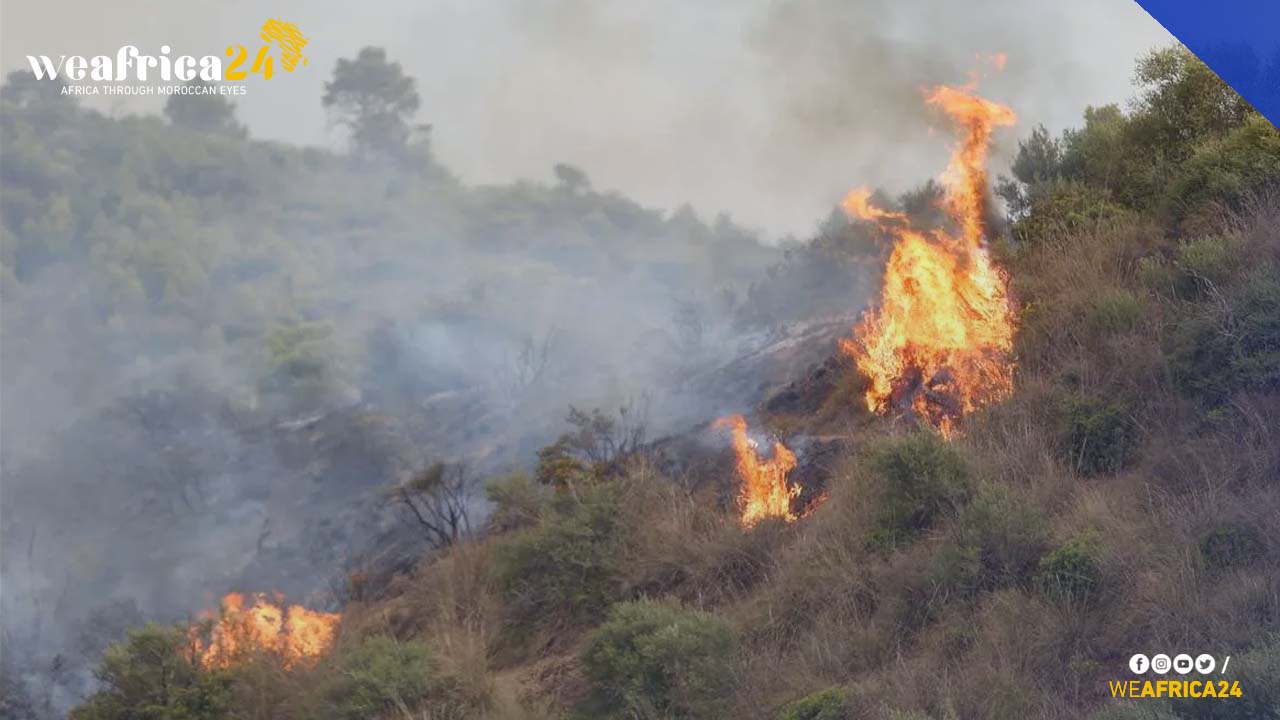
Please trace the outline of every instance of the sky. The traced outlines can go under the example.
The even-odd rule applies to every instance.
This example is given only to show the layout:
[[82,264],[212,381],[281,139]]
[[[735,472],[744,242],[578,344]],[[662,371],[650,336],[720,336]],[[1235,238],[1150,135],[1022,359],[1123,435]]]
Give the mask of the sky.
[[[219,54],[230,43],[258,47],[257,30],[269,16],[296,23],[309,39],[307,66],[265,82],[255,78],[237,101],[239,116],[257,138],[341,148],[343,134],[328,122],[319,100],[337,58],[352,57],[365,45],[381,46],[416,79],[422,102],[417,122],[431,123],[434,150],[441,161],[467,183],[488,184],[524,179],[550,181],[552,165],[563,161],[583,168],[597,189],[616,190],[653,207],[674,208],[687,201],[706,219],[723,212],[768,238],[809,235],[848,188],[869,183],[899,192],[939,174],[950,137],[943,122],[923,105],[923,89],[940,83],[961,84],[979,74],[981,92],[1015,108],[1020,126],[997,136],[996,165],[1036,123],[1057,131],[1077,124],[1085,106],[1127,101],[1135,58],[1173,39],[1132,0],[1084,0],[1053,4],[1008,0],[725,0],[624,2],[617,0],[368,0],[359,3],[225,0],[219,3],[69,0],[57,3],[5,0],[0,5],[0,69],[25,68],[27,54],[112,55],[124,43],[154,54],[167,43],[173,56]],[[86,104],[116,116],[159,111],[161,99],[86,98]],[[1009,57],[1005,71],[998,74],[982,59],[1000,51]]]

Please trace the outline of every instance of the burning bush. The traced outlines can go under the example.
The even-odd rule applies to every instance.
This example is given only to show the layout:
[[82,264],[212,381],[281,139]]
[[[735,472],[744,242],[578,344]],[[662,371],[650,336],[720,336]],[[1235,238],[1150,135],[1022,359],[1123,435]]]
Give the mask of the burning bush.
[[1014,124],[1016,117],[1011,109],[972,94],[971,89],[939,86],[928,93],[927,102],[944,110],[964,133],[942,178],[946,190],[945,207],[958,232],[916,230],[906,215],[872,206],[870,191],[862,187],[849,192],[842,205],[849,216],[878,223],[895,236],[895,244],[887,265],[880,306],[865,315],[852,340],[842,341],[842,347],[871,382],[865,398],[869,409],[882,414],[908,412],[948,433],[963,414],[1007,396],[1012,390],[1013,365],[1009,356],[1013,340],[1013,324],[1005,274],[994,264],[986,246],[987,150],[993,128]]
[[717,420],[714,427],[727,427],[732,429],[732,440],[737,462],[737,471],[741,481],[741,487],[738,497],[743,527],[752,527],[764,518],[775,517],[791,522],[797,518],[792,509],[792,502],[801,494],[801,487],[788,481],[787,475],[796,466],[796,457],[784,444],[775,441],[771,459],[761,459],[757,450],[757,444],[747,436],[746,420],[739,414]]
[[190,631],[194,654],[205,665],[211,667],[228,667],[255,653],[265,653],[279,657],[285,666],[317,658],[329,650],[341,615],[310,610],[300,605],[282,606],[280,597],[270,598],[263,594],[250,595],[248,604],[244,595],[232,592],[222,598],[220,613],[206,612],[206,619]]

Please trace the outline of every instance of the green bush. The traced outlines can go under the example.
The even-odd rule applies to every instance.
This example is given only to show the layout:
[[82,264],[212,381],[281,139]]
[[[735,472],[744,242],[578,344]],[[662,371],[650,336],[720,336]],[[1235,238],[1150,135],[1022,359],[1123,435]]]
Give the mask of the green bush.
[[1211,407],[1224,403],[1233,393],[1244,390],[1272,392],[1280,388],[1280,283],[1272,269],[1262,269],[1246,276],[1240,287],[1218,291],[1227,302],[1224,306],[1220,300],[1199,303],[1176,326],[1172,335],[1171,364],[1175,382],[1184,393]]
[[1020,243],[1034,243],[1109,221],[1116,221],[1125,217],[1127,213],[1124,208],[1110,201],[1106,192],[1083,183],[1072,181],[1054,181],[1047,187],[1038,190],[1038,196],[1030,201],[1029,212],[1013,226],[1013,237]]
[[961,513],[956,525],[954,542],[948,545],[954,554],[962,550],[972,559],[973,567],[971,576],[975,590],[987,590],[1031,579],[1047,546],[1046,519],[1038,509],[1014,496],[1007,487],[999,485],[983,485]]
[[1220,236],[1208,236],[1184,240],[1178,243],[1174,262],[1182,276],[1178,286],[1180,296],[1188,298],[1200,297],[1212,286],[1220,286],[1231,282],[1240,275],[1246,261],[1242,245],[1231,238]]
[[737,640],[729,624],[714,615],[649,601],[619,603],[611,610],[608,621],[592,634],[581,657],[582,667],[592,686],[590,695],[581,708],[585,717],[700,719],[728,717],[727,697],[732,689]]
[[548,499],[543,491],[543,487],[535,483],[525,473],[514,473],[507,476],[492,479],[486,484],[485,491],[486,497],[495,506],[488,521],[490,527],[500,532],[535,526],[547,510]]
[[1180,177],[1167,188],[1163,204],[1173,220],[1194,227],[1198,215],[1211,215],[1223,209],[1239,210],[1248,199],[1280,183],[1280,132],[1261,115],[1251,114],[1242,125],[1221,136],[1211,138],[1199,143],[1191,156],[1181,169]]
[[527,628],[592,623],[602,618],[611,601],[618,599],[621,583],[617,562],[620,510],[613,486],[601,485],[587,490],[579,500],[567,500],[536,526],[512,536],[496,546],[495,571],[513,627]]
[[[1170,704],[1178,717],[1190,720],[1234,720],[1239,717],[1253,720],[1280,720],[1280,635],[1272,634],[1261,637],[1259,644],[1247,652],[1232,656],[1227,673],[1215,675],[1215,679],[1239,683],[1242,697],[1213,700],[1197,699],[1172,700]],[[1214,653],[1218,660],[1218,669],[1221,669],[1224,654]]]
[[1131,458],[1137,439],[1136,427],[1130,418],[1128,408],[1120,402],[1097,397],[1071,394],[1059,401],[1059,449],[1065,461],[1076,471],[1087,476],[1119,471],[1124,468]]
[[1101,584],[1101,571],[1098,559],[1098,550],[1094,538],[1089,535],[1081,535],[1068,540],[1040,559],[1036,583],[1042,593],[1051,599],[1063,602],[1086,602],[1090,600]]
[[187,638],[181,629],[149,625],[144,628],[131,630],[124,640],[108,646],[96,675],[103,688],[70,713],[72,720],[214,720],[227,717],[230,705],[230,675],[224,671],[203,669],[192,659]]
[[952,512],[964,502],[970,493],[969,469],[958,451],[934,433],[927,430],[917,430],[902,438],[881,442],[870,449],[867,456],[868,467],[882,482],[873,542],[884,547],[892,547],[908,540],[947,513]]
[[432,718],[462,717],[461,703],[452,697],[451,684],[439,676],[427,645],[418,641],[401,641],[385,636],[373,636],[362,640],[359,644],[337,657],[338,671],[327,693],[336,717],[352,720],[409,715],[416,716],[419,711]]
[[1262,556],[1263,548],[1261,536],[1255,528],[1247,526],[1230,524],[1215,528],[1200,539],[1199,548],[1202,557],[1209,569],[1223,569],[1246,565]]
[[1087,322],[1095,334],[1103,337],[1131,331],[1143,316],[1143,304],[1130,290],[1119,288],[1110,288],[1093,297],[1089,304]]
[[787,705],[779,716],[779,720],[848,720],[853,717],[849,707],[849,693],[844,687],[834,686],[806,696]]

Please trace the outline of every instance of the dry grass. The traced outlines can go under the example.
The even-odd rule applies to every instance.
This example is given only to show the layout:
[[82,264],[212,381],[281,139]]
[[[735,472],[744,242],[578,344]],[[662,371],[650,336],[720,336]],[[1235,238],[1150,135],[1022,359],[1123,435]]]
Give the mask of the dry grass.
[[[1012,262],[1023,309],[1015,396],[970,418],[951,446],[966,460],[974,489],[968,504],[949,510],[911,540],[887,550],[871,541],[887,480],[871,470],[862,450],[903,429],[826,409],[809,426],[791,417],[795,431],[840,432],[853,448],[835,465],[823,504],[797,524],[767,523],[745,531],[722,504],[716,483],[674,483],[641,461],[617,479],[622,517],[616,561],[621,598],[666,598],[723,615],[743,640],[737,690],[726,706],[732,717],[774,719],[790,701],[833,686],[845,687],[858,718],[1079,718],[1100,703],[1106,680],[1121,670],[1129,654],[1158,647],[1250,647],[1262,628],[1280,625],[1280,402],[1274,395],[1240,393],[1233,397],[1229,422],[1206,424],[1203,411],[1173,388],[1163,349],[1177,309],[1162,291],[1142,285],[1142,258],[1172,252],[1152,226],[1123,222],[1024,249]],[[427,638],[458,676],[472,677],[494,718],[538,717],[570,705],[584,691],[573,653],[587,627],[571,629],[566,641],[518,666],[504,668],[495,655],[503,604],[487,569],[501,534],[455,548],[400,584],[391,599],[355,613],[359,621]],[[1059,400],[1074,393],[1120,399],[1136,429],[1134,457],[1120,470],[1080,476],[1063,457]],[[1033,560],[1082,537],[1097,568],[1096,587],[1080,596],[1056,596],[1037,585]],[[1243,560],[1221,567],[1205,557],[1204,538],[1214,533],[1239,533],[1249,541]],[[1013,558],[1012,575],[991,576],[986,557],[959,552],[987,541]],[[1259,253],[1277,247],[1274,234],[1243,223],[1234,231]],[[1006,528],[967,511],[980,497],[1009,509]],[[848,384],[837,392],[847,402]]]

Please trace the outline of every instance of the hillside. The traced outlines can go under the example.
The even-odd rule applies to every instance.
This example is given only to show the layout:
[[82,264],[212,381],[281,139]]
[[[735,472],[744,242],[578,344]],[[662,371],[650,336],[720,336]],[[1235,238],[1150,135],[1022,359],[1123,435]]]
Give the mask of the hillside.
[[[225,621],[138,628],[106,650],[98,675],[103,687],[71,714],[78,720],[133,718],[752,718],[786,720],[1000,718],[1280,718],[1280,134],[1189,53],[1173,47],[1140,60],[1133,106],[1088,108],[1083,126],[1055,138],[1039,128],[1022,139],[1011,176],[994,184],[1009,216],[983,220],[992,259],[1007,278],[1014,337],[1006,362],[1012,390],[940,423],[915,403],[868,410],[873,382],[818,323],[793,336],[806,352],[787,356],[769,372],[749,373],[761,394],[743,413],[761,462],[797,484],[778,516],[749,521],[739,504],[743,471],[724,428],[711,427],[724,406],[674,432],[643,434],[627,414],[573,411],[568,434],[510,446],[525,457],[487,479],[488,520],[424,553],[414,569],[377,579],[360,567],[347,575],[331,648],[303,656],[266,645],[231,646]],[[669,237],[678,221],[578,187],[463,189],[438,168],[382,184],[351,181],[336,157],[220,139],[180,142],[177,129],[148,128],[188,153],[215,142],[302,196],[278,214],[274,242],[293,242],[283,227],[329,228],[334,218],[284,178],[297,164],[347,180],[349,193],[325,197],[364,219],[337,258],[299,258],[320,285],[355,272],[371,287],[402,272],[372,249],[397,257],[413,232],[408,208],[461,194],[474,212],[450,220],[449,237],[483,238],[494,249],[546,231],[540,273],[593,276],[611,262],[688,276],[686,288],[737,287],[725,327],[760,327],[850,313],[819,294],[843,270],[858,299],[880,287],[850,268],[881,267],[892,240],[883,222],[836,221],[762,280],[752,275],[778,259],[741,239],[729,224],[693,225],[704,252],[689,266],[684,233],[670,243],[601,245],[600,236],[503,214],[513,198],[575,217],[583,229],[614,212],[633,217],[649,238]],[[1137,652],[1228,655],[1241,698],[1111,701],[1107,681],[1129,679],[1128,658]],[[128,302],[182,307],[181,326],[200,313],[235,347],[202,282],[219,268],[187,275],[176,262],[170,275],[102,286],[136,288],[109,317],[128,318]],[[33,216],[5,263],[7,288],[28,283],[51,253],[32,233],[58,218]],[[946,227],[933,208],[942,190],[928,185],[880,209],[881,216]],[[403,485],[430,509],[448,509],[449,464]],[[246,277],[276,277],[282,297],[326,305],[322,296],[251,263],[253,240],[241,251]],[[713,379],[746,360],[729,353],[684,374],[720,391],[751,384]],[[213,219],[236,216],[203,203],[205,232],[222,242],[241,242],[238,230],[218,234]],[[85,120],[129,139],[133,122]],[[139,239],[97,253],[142,252]],[[487,320],[520,323],[507,304]],[[139,203],[168,214],[184,200]],[[789,282],[814,289],[785,302]],[[88,212],[66,200],[65,223]],[[507,221],[532,232],[488,233]],[[5,123],[20,122],[25,107],[6,111]],[[940,372],[914,384],[951,384]],[[552,239],[579,237],[571,253]],[[786,307],[805,307],[803,318],[782,316]]]
[[[428,134],[420,132],[384,152],[335,151],[254,140],[237,122],[233,105],[209,96],[178,96],[161,117],[107,117],[19,71],[0,86],[0,361],[4,441],[0,443],[2,608],[0,673],[47,716],[62,715],[94,688],[92,671],[108,644],[136,624],[185,620],[231,590],[278,591],[315,606],[338,607],[346,572],[371,564],[379,577],[407,568],[430,544],[387,490],[440,462],[467,466],[469,482],[530,464],[536,451],[560,434],[568,407],[633,408],[654,435],[700,420],[708,408],[743,409],[760,398],[756,373],[784,377],[770,348],[806,328],[809,317],[846,313],[864,303],[874,282],[876,249],[870,236],[845,222],[828,226],[826,247],[781,251],[722,215],[705,221],[690,207],[656,210],[593,186],[584,171],[564,164],[548,169],[549,181],[482,187],[463,184],[433,158]],[[467,490],[478,521],[485,503],[478,485]],[[796,280],[769,286],[767,274]]]

